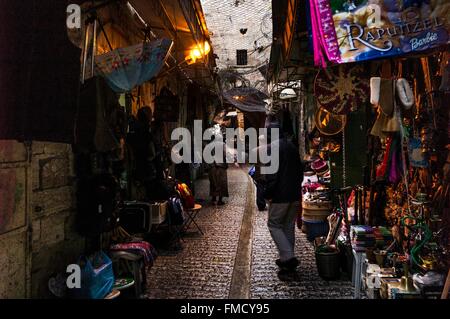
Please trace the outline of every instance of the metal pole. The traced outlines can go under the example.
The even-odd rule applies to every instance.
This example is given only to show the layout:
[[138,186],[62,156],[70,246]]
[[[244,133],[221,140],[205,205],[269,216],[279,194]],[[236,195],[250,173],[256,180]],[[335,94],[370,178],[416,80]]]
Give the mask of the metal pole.
[[346,162],[346,140],[345,127],[344,130],[342,132],[342,149],[343,155],[342,153],[343,167],[343,187],[346,187],[347,185],[347,181]]
[[94,74],[95,62],[95,58],[97,46],[97,19],[94,19],[93,26],[93,38],[91,63],[91,75],[93,78]]
[[89,24],[86,24],[85,27],[84,43],[83,52],[82,74],[82,79],[81,81],[84,85],[86,72],[87,52],[89,35]]

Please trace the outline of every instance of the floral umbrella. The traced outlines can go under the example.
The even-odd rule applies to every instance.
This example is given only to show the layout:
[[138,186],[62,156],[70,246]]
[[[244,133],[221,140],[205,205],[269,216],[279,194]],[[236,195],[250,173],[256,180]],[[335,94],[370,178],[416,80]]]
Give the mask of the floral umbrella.
[[370,92],[369,82],[369,78],[367,73],[361,65],[339,65],[339,66],[327,69],[321,69],[316,77],[314,88],[314,92],[318,102],[324,109],[336,114],[348,114],[349,112],[357,110],[358,106],[366,102]]
[[95,73],[100,76],[104,77],[110,86],[115,92],[122,93],[131,91],[135,87],[149,80],[157,75],[162,68],[173,43],[171,39],[160,39],[152,42],[147,42],[124,48],[120,48],[99,56],[95,56]]

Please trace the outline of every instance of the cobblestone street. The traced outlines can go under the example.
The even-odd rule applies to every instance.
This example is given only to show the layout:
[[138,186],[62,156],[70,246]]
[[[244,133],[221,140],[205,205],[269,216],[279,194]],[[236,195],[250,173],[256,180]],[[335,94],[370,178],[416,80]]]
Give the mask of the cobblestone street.
[[[151,299],[160,298],[288,298],[350,298],[353,292],[350,281],[325,282],[318,276],[312,247],[301,232],[297,232],[296,252],[301,262],[295,277],[288,281],[281,281],[277,274],[278,269],[274,262],[277,257],[277,252],[266,225],[267,213],[255,210],[253,185],[247,177],[245,169],[228,169],[228,177],[230,196],[224,206],[211,206],[208,200],[209,183],[206,176],[196,183],[196,197],[204,206],[197,219],[199,225],[205,233],[203,236],[196,232],[193,225],[183,239],[183,250],[175,252],[162,252],[148,274],[148,286],[147,297]],[[246,219],[244,214],[250,214]]]

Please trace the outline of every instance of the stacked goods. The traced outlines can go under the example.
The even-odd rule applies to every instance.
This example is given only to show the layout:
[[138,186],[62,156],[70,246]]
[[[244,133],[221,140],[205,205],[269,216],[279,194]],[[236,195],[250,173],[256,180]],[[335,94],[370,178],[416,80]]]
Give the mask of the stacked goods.
[[329,201],[313,200],[311,201],[305,200],[303,204],[302,220],[305,227],[305,231],[307,235],[307,239],[312,242],[316,237],[327,236],[329,229],[327,218],[332,212],[332,203]]
[[311,165],[311,167],[318,176],[323,176],[329,173],[329,167],[327,162],[321,159],[316,159]]
[[305,200],[303,204],[303,220],[307,222],[326,221],[328,216],[332,213],[332,203],[329,201],[319,201],[321,200],[309,201]]
[[375,247],[376,239],[373,228],[371,226],[361,225],[357,225],[355,226],[351,226],[350,234],[351,236],[351,240],[353,248],[357,251],[363,251],[367,248]]
[[373,232],[375,236],[376,243],[376,247],[382,248],[390,245],[393,241],[393,237],[391,232],[388,228],[383,226],[378,226],[380,227],[375,227],[373,228]]

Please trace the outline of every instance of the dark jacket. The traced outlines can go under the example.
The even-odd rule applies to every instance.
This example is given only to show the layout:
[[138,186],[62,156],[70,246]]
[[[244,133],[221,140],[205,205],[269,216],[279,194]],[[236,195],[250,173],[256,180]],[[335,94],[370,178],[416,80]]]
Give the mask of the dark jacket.
[[274,203],[285,203],[299,201],[301,197],[301,185],[303,178],[303,166],[300,159],[298,148],[286,138],[281,138],[278,140],[273,142],[268,146],[271,152],[279,148],[279,166],[278,171],[274,174],[268,174],[264,175],[264,182],[265,186],[264,197]]

